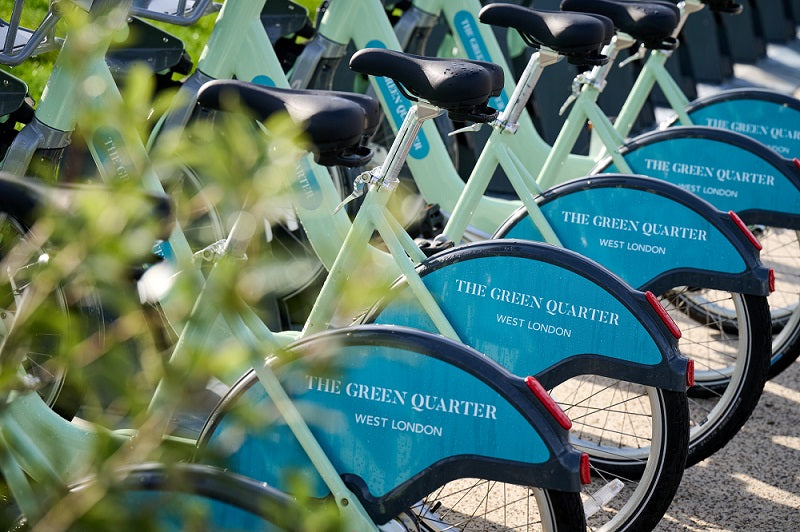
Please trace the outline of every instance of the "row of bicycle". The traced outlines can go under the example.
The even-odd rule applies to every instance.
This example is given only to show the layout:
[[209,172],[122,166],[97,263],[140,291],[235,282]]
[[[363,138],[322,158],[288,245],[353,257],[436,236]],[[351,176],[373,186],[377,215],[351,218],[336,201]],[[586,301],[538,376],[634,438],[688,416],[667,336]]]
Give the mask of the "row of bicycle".
[[[162,194],[166,183],[191,192],[190,202],[177,198],[178,224],[157,248],[165,260],[145,272],[138,285],[178,333],[163,382],[155,389],[147,411],[167,434],[175,394],[192,376],[197,356],[235,339],[248,353],[238,381],[227,380],[222,399],[190,438],[163,437],[198,462],[225,466],[135,467],[121,473],[124,504],[137,509],[147,499],[163,511],[176,508],[141,492],[167,490],[207,499],[213,527],[254,528],[265,520],[292,528],[281,516],[302,514],[286,472],[300,473],[311,500],[331,500],[348,527],[415,529],[507,527],[548,528],[645,529],[655,527],[670,504],[686,464],[695,464],[726,444],[751,414],[766,380],[798,356],[797,249],[799,166],[781,155],[797,151],[792,144],[797,101],[764,91],[739,91],[699,102],[686,102],[664,68],[685,18],[698,9],[736,10],[733,1],[685,1],[678,5],[604,0],[564,0],[562,13],[462,0],[413,2],[393,28],[381,2],[330,1],[287,78],[260,18],[264,1],[228,0],[220,11],[205,51],[146,145],[124,121],[102,121],[120,95],[105,56],[114,31],[133,12],[171,22],[192,23],[213,4],[177,2],[173,13],[157,12],[150,2],[91,2],[91,47],[77,30],[68,35],[32,117],[24,105],[25,90],[4,92],[3,113],[26,124],[5,129],[3,172],[24,177],[39,160],[54,162],[44,173],[61,176],[74,171],[76,123],[103,177]],[[232,108],[266,122],[260,130],[239,132],[242,146],[227,145],[258,191],[265,175],[254,166],[289,149],[271,115],[285,110],[304,130],[313,153],[284,174],[293,204],[267,233],[272,255],[304,256],[304,267],[287,265],[278,287],[257,309],[223,295],[242,292],[228,283],[261,243],[261,201],[215,201],[225,166],[206,161],[205,147],[192,149],[193,166],[147,164],[191,123],[224,119]],[[46,404],[75,413],[57,400],[70,373],[29,385],[41,394],[12,392],[2,418],[4,478],[19,508],[32,521],[46,518],[53,486],[74,486],[90,469],[105,431],[55,415]],[[540,140],[525,107],[544,67],[565,58],[579,67],[564,128],[552,147]],[[16,277],[59,254],[46,248],[10,272],[14,294],[3,355],[5,368],[27,367],[44,348],[19,341],[22,318],[46,290]],[[618,53],[639,43],[644,66],[628,101],[613,124],[596,106],[597,99]],[[625,141],[633,120],[657,82],[675,109],[681,125]],[[33,206],[72,194],[9,177],[6,209],[24,238]],[[353,71],[369,76],[377,97],[268,87],[328,87],[350,40],[362,49],[348,61]],[[426,58],[392,51],[421,45],[441,15],[450,23],[452,44],[470,59]],[[534,53],[515,84],[490,25],[513,29]],[[54,39],[48,17],[36,31],[11,33],[0,60],[12,65]],[[414,198],[391,202],[409,183],[404,162],[425,202],[439,205],[423,218],[426,239],[415,241],[405,229],[417,209]],[[197,298],[187,318],[185,301],[161,294],[157,272],[171,268],[195,286]],[[130,53],[165,71],[183,55],[146,47]],[[499,166],[515,191],[515,200],[484,195]],[[589,156],[569,153],[588,119],[594,136]],[[767,145],[733,132],[685,124],[722,124],[770,137]],[[112,433],[121,449],[136,448],[143,438],[118,430]],[[397,132],[389,146],[381,146],[381,109]],[[367,165],[373,150],[386,155],[381,164],[354,176],[345,169]],[[472,150],[479,152],[465,184],[452,161],[469,161]],[[85,482],[71,492],[90,498],[104,482]],[[326,332],[335,323],[368,324]],[[53,6],[53,20],[66,13],[62,2]],[[103,304],[92,304],[91,316],[104,314]],[[180,489],[166,480],[182,472]],[[258,423],[241,425],[255,410]]]

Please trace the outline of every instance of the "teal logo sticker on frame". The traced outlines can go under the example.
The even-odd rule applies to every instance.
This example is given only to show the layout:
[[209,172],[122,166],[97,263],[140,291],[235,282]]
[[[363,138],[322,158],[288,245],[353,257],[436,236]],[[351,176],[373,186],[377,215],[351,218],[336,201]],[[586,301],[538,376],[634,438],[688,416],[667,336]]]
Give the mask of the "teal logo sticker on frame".
[[[413,104],[400,92],[394,81],[389,78],[383,77],[374,77],[375,81],[388,108],[393,121],[396,127],[399,128]],[[410,151],[409,156],[415,159],[424,159],[428,154],[430,149],[428,141],[424,132],[420,130]],[[386,45],[382,42],[378,40],[373,40],[366,43],[366,48],[381,48],[386,49]]]
[[158,240],[153,246],[152,250],[153,254],[166,260],[169,262],[174,263],[176,262],[174,252],[169,242],[164,240]]
[[294,192],[294,201],[302,208],[308,210],[315,210],[321,205],[323,200],[320,185],[312,168],[307,157],[303,157],[299,162],[296,168],[296,175],[294,180],[291,184],[292,191]]
[[91,140],[91,148],[100,164],[104,176],[114,179],[128,179],[130,176],[130,169],[134,168],[134,164],[125,147],[125,143],[121,134],[118,130],[107,127],[96,129]]
[[[295,179],[291,184],[295,200],[299,206],[307,210],[316,210],[322,203],[322,196],[319,184],[307,157],[300,160],[297,166]],[[258,84],[270,87],[276,86],[272,78],[265,75],[258,75],[252,79],[252,82]]]
[[[454,27],[462,43],[464,43],[465,50],[464,51],[469,59],[492,62],[492,60],[485,43],[479,31],[478,23],[470,12],[463,10],[456,13],[453,18]],[[500,111],[504,110],[508,102],[508,97],[504,89],[500,95],[489,100],[489,105]]]
[[274,81],[269,77],[265,75],[259,75],[254,77],[251,81],[254,83],[265,86],[272,87],[276,87]]

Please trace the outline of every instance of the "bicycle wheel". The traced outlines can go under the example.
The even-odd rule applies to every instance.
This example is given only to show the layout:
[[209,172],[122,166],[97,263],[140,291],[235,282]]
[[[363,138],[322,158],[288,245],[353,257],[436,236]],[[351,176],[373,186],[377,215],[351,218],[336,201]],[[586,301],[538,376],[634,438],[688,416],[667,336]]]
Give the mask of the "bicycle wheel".
[[695,384],[689,391],[689,405],[691,425],[689,456],[686,465],[693,465],[711,455],[726,444],[738,431],[749,417],[759,400],[769,369],[770,334],[762,324],[770,323],[766,298],[711,290],[690,289],[686,287],[669,292],[661,301],[682,331],[680,351],[695,362]]
[[[192,527],[217,530],[306,530],[316,516],[329,523],[332,530],[343,529],[344,525],[340,520],[338,528],[336,509],[330,502],[310,501],[305,507],[288,495],[253,479],[214,467],[194,464],[181,464],[171,466],[145,465],[118,472],[120,479],[111,487],[102,500],[76,522],[73,527],[99,527],[123,531],[138,531],[155,527],[159,530],[185,530]],[[389,523],[389,530],[416,532],[439,530],[537,530],[557,532],[574,532],[586,530],[579,494],[517,487],[512,491],[508,485],[473,479],[466,479],[458,483],[450,483]],[[503,514],[505,523],[513,515],[519,524],[500,524],[495,514]],[[91,480],[71,489],[75,492],[91,487]]]
[[[768,378],[773,378],[786,368],[800,356],[800,266],[797,258],[800,254],[800,233],[795,230],[763,226],[756,226],[752,230],[758,237],[763,247],[760,256],[764,265],[772,269],[775,275],[775,291],[768,296],[772,340],[770,365]],[[730,335],[738,334],[737,312],[730,300],[726,303],[721,300],[719,292],[708,294],[703,290],[695,288],[691,290],[684,290],[676,296],[680,300],[679,307],[694,321],[701,324],[710,324]],[[719,383],[724,386],[724,380]]]
[[[240,475],[209,466],[196,464],[143,464],[114,471],[110,477],[101,479],[90,478],[72,487],[68,496],[78,501],[84,492],[91,498],[91,490],[102,490],[102,498],[85,513],[75,520],[65,514],[60,524],[71,530],[117,530],[121,531],[168,530],[304,530],[314,510],[301,507],[295,499],[269,486]],[[321,505],[317,511],[321,515],[330,509]]]
[[579,451],[589,453],[593,479],[584,491],[587,524],[590,530],[650,530],[660,521],[670,504],[682,477],[686,455],[685,428],[687,424],[685,395],[607,378],[587,375],[569,380],[551,390],[551,394],[573,422],[570,441]]
[[207,189],[203,182],[193,170],[187,166],[183,166],[163,182],[165,192],[175,201],[175,208],[181,228],[193,252],[199,251],[214,243],[224,239],[227,235],[224,222],[218,209],[219,198],[215,197],[215,192]]
[[766,266],[773,269],[775,276],[775,290],[768,298],[772,323],[772,356],[769,374],[769,378],[773,378],[793,363],[800,355],[800,259],[800,231],[766,226],[758,226],[753,229],[762,244],[761,259]]
[[[557,446],[546,418],[517,418],[518,414],[533,408],[527,388],[521,397],[509,393],[519,381],[475,351],[435,335],[393,327],[364,326],[310,336],[269,362],[339,473],[376,522],[409,530],[585,530],[585,523],[579,493],[516,485],[525,482],[554,487],[567,470],[554,457],[567,451],[570,463],[577,455],[567,445],[566,432],[560,427]],[[204,456],[216,456],[225,467],[278,486],[285,484],[289,472],[307,482],[307,496],[327,500],[330,492],[290,431],[285,427],[253,370],[247,372],[207,420],[198,445]],[[454,419],[451,401],[442,399],[453,393],[473,401],[493,397],[491,421],[480,421],[461,409]],[[532,451],[540,437],[548,437],[552,450],[537,458]],[[513,458],[507,451],[523,440],[522,453]],[[512,429],[522,440],[506,439],[501,435]],[[475,427],[483,426],[483,438],[475,439]],[[514,480],[514,486],[496,479]]]
[[488,530],[541,530],[545,531],[586,530],[581,499],[578,494],[532,488],[482,479],[463,479],[445,485],[422,499],[418,504],[399,516],[394,520],[410,531],[456,530],[465,531]]
[[[26,373],[35,379],[37,391],[46,403],[64,416],[71,418],[77,408],[72,394],[66,394],[59,399],[64,388],[67,373],[63,362],[57,360],[57,354],[64,344],[63,330],[50,322],[46,321],[37,327],[35,334],[30,335],[22,348],[25,352],[23,365]],[[3,329],[3,337],[7,333],[17,312],[17,306],[27,287],[35,275],[40,265],[47,261],[47,255],[45,251],[31,243],[27,236],[27,230],[24,224],[8,213],[0,213],[0,258],[14,262],[20,261],[8,270],[9,291],[0,295],[0,319]],[[59,288],[51,294],[47,303],[53,310],[68,318],[70,314],[63,291]]]
[[[637,325],[620,317],[624,331],[606,345],[601,332],[579,331],[566,321],[555,321],[531,300],[529,309],[523,310],[524,294],[533,294],[545,301],[569,300],[590,295],[599,284],[611,292],[610,283],[622,281],[602,269],[592,270],[591,284],[585,284],[590,274],[564,271],[576,261],[588,261],[569,251],[544,245],[512,240],[495,240],[464,246],[435,256],[419,268],[421,277],[464,342],[499,360],[511,371],[537,373],[546,353],[569,347],[579,353],[595,353],[605,345],[613,346],[617,358],[625,358],[621,335],[631,335]],[[600,377],[586,376],[567,380],[553,390],[553,396],[573,421],[573,446],[589,454],[598,479],[589,487],[587,499],[604,497],[596,492],[615,477],[626,483],[625,489],[610,500],[599,505],[602,509],[586,519],[597,530],[646,530],[661,519],[679,485],[688,451],[688,408],[685,394]],[[422,310],[418,316],[408,312],[408,293],[404,288],[372,317],[379,323],[393,323],[430,330],[432,324]],[[605,369],[599,364],[582,368],[584,373]],[[537,357],[527,352],[535,344]],[[561,260],[557,262],[548,254],[559,254]],[[558,264],[559,268],[544,265],[547,261]],[[506,311],[516,319],[505,319]],[[601,391],[594,382],[604,383]],[[589,435],[598,435],[595,442]],[[534,257],[543,262],[536,265]]]

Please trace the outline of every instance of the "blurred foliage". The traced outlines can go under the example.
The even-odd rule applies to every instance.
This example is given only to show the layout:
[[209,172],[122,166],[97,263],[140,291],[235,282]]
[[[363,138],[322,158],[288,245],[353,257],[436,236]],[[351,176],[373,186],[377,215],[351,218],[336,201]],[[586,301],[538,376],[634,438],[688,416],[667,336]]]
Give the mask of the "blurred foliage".
[[[77,411],[82,419],[79,426],[98,428],[86,445],[94,452],[84,471],[69,472],[71,483],[80,475],[91,475],[81,490],[66,491],[66,486],[51,477],[31,482],[34,494],[14,493],[19,499],[0,513],[2,519],[21,509],[35,516],[35,528],[43,530],[144,530],[157,528],[151,520],[159,517],[134,499],[109,497],[131,466],[151,462],[171,464],[191,458],[195,448],[192,440],[161,438],[179,427],[175,414],[195,411],[202,416],[210,406],[204,396],[207,383],[220,374],[241,374],[257,356],[235,342],[215,342],[211,350],[203,334],[184,341],[187,356],[182,364],[170,364],[171,345],[163,342],[163,322],[140,302],[136,279],[162,265],[152,258],[153,241],[166,236],[171,223],[163,215],[164,196],[143,191],[139,176],[154,171],[167,176],[189,166],[215,177],[213,197],[244,207],[254,220],[272,220],[287,202],[284,175],[292,175],[304,143],[298,129],[282,115],[269,119],[260,133],[242,112],[219,113],[212,122],[199,120],[181,134],[168,135],[149,156],[133,149],[122,154],[131,171],[128,179],[114,180],[105,186],[75,185],[59,189],[37,188],[45,201],[29,227],[4,217],[0,219],[0,292],[4,309],[0,313],[4,336],[0,350],[0,392],[7,401],[19,394],[47,390],[65,382],[58,407],[68,415]],[[155,94],[155,84],[149,70],[135,67],[115,105],[98,108],[93,105],[108,87],[85,82],[72,103],[80,112],[79,127],[86,132],[118,132],[122,140],[136,139],[153,125],[146,121],[168,106],[171,93]],[[215,311],[236,311],[241,302],[270,292],[269,282],[253,289],[265,270],[276,269],[275,256],[259,251],[264,223],[252,224],[254,248],[247,249],[248,260],[220,261],[220,283],[208,307]],[[89,26],[85,13],[75,12],[65,22],[79,28],[75,53],[66,63],[79,75],[85,75],[97,46],[125,20],[115,12]],[[169,297],[172,324],[193,323],[192,307],[198,292],[197,279],[190,272],[177,276]],[[303,530],[331,530],[339,527],[334,510],[323,505],[306,517],[304,511],[291,519],[309,519],[292,524]],[[189,501],[185,510],[190,516],[179,528],[185,530],[207,530],[204,501]],[[175,199],[179,224],[190,225],[197,210],[183,207],[193,199]],[[157,385],[165,389],[165,400],[153,407],[149,402]],[[179,508],[157,495],[158,507],[173,510]],[[49,450],[57,449],[62,435],[51,433]],[[8,410],[0,410],[0,425],[9,422]],[[33,354],[47,355],[32,365]]]
[[[57,55],[57,50],[34,57],[20,65],[12,68],[0,66],[27,83],[32,97],[38,101]],[[214,20],[214,16],[208,16],[201,19],[196,25],[189,27],[182,27],[158,23],[155,24],[181,39],[193,60],[197,59],[210,33]],[[49,4],[48,0],[26,0],[22,15],[22,25],[31,29],[36,28],[44,17],[47,12]],[[57,27],[57,35],[64,35],[65,24],[62,20]],[[9,19],[11,5],[8,6],[9,13],[4,9],[0,11],[0,18]],[[13,5],[13,0],[8,3]]]
[[[39,98],[52,68],[57,52],[51,52],[30,59],[21,65],[11,68],[0,65],[0,69],[6,69],[14,75],[27,83],[30,93],[35,100]],[[210,34],[215,19],[214,15],[204,16],[196,25],[185,27],[155,22],[150,22],[182,40],[190,57],[196,62]],[[49,0],[26,0],[22,15],[22,26],[32,29],[37,27],[47,12],[49,4]],[[322,0],[293,0],[307,9],[312,17]],[[4,7],[0,8],[0,18],[8,20],[15,0],[5,0]],[[61,23],[58,28],[58,34],[63,36],[65,24]]]

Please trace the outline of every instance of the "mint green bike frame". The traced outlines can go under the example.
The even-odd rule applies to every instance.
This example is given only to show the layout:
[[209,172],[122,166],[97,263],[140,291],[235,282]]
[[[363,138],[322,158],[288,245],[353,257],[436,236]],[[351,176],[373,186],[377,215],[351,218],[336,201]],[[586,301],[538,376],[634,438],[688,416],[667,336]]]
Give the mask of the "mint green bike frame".
[[[44,501],[34,493],[30,479],[47,486],[62,486],[85,475],[103,429],[70,424],[49,409],[35,393],[13,393],[0,417],[0,444],[7,451],[0,454],[0,469],[22,511],[30,516],[40,514]],[[334,216],[345,233],[343,246],[332,237],[330,215],[308,222],[326,230],[316,243],[332,243],[338,255],[301,336],[327,329],[336,307],[341,287],[353,266],[363,262],[365,249],[374,230],[379,231],[392,256],[373,251],[372,256],[382,257],[382,265],[375,266],[385,272],[387,283],[403,274],[421,304],[442,334],[458,341],[458,336],[414,269],[414,261],[424,261],[424,255],[400,225],[384,209],[393,188],[390,180],[371,184],[377,189],[367,196],[360,212],[351,226],[343,211]],[[260,380],[336,499],[337,504],[345,517],[357,530],[376,530],[375,526],[361,505],[346,486],[276,377],[259,358],[252,361]],[[254,77],[265,72],[263,64],[278,64],[270,46],[258,46],[259,39],[267,39],[258,18],[263,2],[232,1],[225,4],[220,14],[217,35],[227,28],[241,28],[244,21],[259,36],[251,39],[252,33],[244,34],[244,42],[227,41],[223,54],[264,61],[257,70],[250,61],[233,71],[240,77],[249,70]],[[56,131],[71,132],[77,119],[72,107],[63,105],[67,98],[75,99],[80,81],[62,62],[69,53],[61,53],[37,111],[37,121]],[[281,349],[299,337],[296,332],[273,332],[246,306],[237,317],[225,316],[229,329],[256,354]],[[173,353],[172,363],[188,357],[187,340],[205,337],[215,304],[211,299],[217,279],[214,268],[206,281]],[[402,141],[388,159],[383,175],[396,174],[422,122],[439,114],[441,110],[421,105],[410,110],[404,130],[405,145]],[[121,97],[101,53],[89,58],[88,72],[104,82],[104,91],[96,100],[98,104]],[[308,161],[330,206],[329,213],[334,213],[338,198],[326,170]],[[177,228],[169,241],[180,265],[191,265],[191,249]],[[245,242],[239,239],[239,228],[255,222],[242,216],[234,227],[226,243],[226,250],[233,255]],[[201,62],[206,72],[220,72],[213,68],[215,58],[224,62],[212,38]],[[159,384],[149,407],[154,412],[168,404],[165,387]],[[163,193],[163,187],[155,173],[147,172],[141,177],[147,190]],[[113,167],[109,176],[136,175],[136,168]],[[146,157],[145,146],[135,143],[124,148]],[[101,169],[108,169],[100,152],[93,150]],[[130,436],[130,431],[119,431],[117,436],[121,441]],[[68,37],[63,48],[68,52],[72,42]],[[169,438],[183,444],[194,445],[191,441]],[[120,140],[136,137],[118,135]],[[235,15],[224,18],[229,10]]]
[[[649,54],[614,123],[616,130],[622,135],[629,134],[653,87],[657,84],[662,91],[668,103],[683,125],[692,125],[693,123],[686,110],[690,102],[677,83],[666,69],[665,64],[672,54],[672,50],[651,50]],[[689,15],[701,10],[705,7],[699,0],[683,0],[677,4],[682,14],[678,25],[672,36],[677,38]]]
[[[457,30],[455,21],[458,16],[476,22],[480,5],[476,0],[418,0],[413,5],[433,17],[444,16],[454,28],[453,34],[459,49],[469,51],[470,59],[489,60],[502,66],[506,72],[504,94],[492,101],[504,113],[471,174],[469,185],[465,185],[458,175],[434,125],[428,124],[422,128],[430,150],[418,157],[412,152],[407,162],[418,186],[426,201],[438,204],[452,216],[445,232],[454,241],[460,241],[468,231],[474,235],[488,237],[523,203],[548,243],[559,244],[558,239],[532,199],[539,192],[569,178],[586,175],[596,163],[596,158],[569,154],[586,120],[591,120],[603,145],[617,147],[625,142],[596,104],[602,81],[608,73],[608,66],[594,68],[574,103],[568,119],[556,143],[551,148],[537,133],[524,106],[543,68],[559,60],[558,56],[547,50],[534,54],[519,85],[515,85],[490,26],[474,23],[467,32]],[[351,41],[359,48],[378,46],[399,50],[400,44],[379,0],[333,0],[318,26],[318,33],[325,41],[343,46]],[[502,165],[522,203],[483,196],[496,164]],[[373,79],[372,84],[394,128],[398,127],[402,114],[386,97],[391,95]],[[301,87],[310,79],[291,74],[292,86]],[[621,172],[626,172],[627,165],[621,156],[611,153]],[[534,178],[528,169],[542,167],[539,177]],[[368,25],[358,23],[364,20],[376,21]]]
[[[397,50],[402,49],[386,16],[382,3],[378,0],[357,1],[345,0],[333,0],[318,25],[318,35],[333,46],[343,46],[352,41],[358,49],[373,46]],[[464,183],[453,166],[443,142],[434,124],[429,122],[423,125],[421,141],[430,147],[424,155],[418,150],[411,153],[407,162],[413,174],[435,176],[435,178],[417,180],[417,185],[428,202],[440,204],[447,213],[452,212],[456,201],[464,187]],[[487,197],[480,197],[479,207],[474,214],[471,223],[486,235],[490,234],[519,206],[519,202]],[[385,109],[395,109],[386,113],[392,116],[390,123],[395,131],[399,129],[404,114],[411,105],[405,100],[394,101],[395,96],[386,82],[370,79],[376,95]],[[297,69],[289,76],[293,87],[300,88],[308,82]],[[371,24],[363,24],[368,19]]]
[[[301,163],[302,176],[299,189],[313,190],[321,205],[305,209],[302,201],[296,202],[295,209],[316,253],[328,270],[337,270],[329,274],[333,284],[339,275],[346,276],[350,266],[365,258],[375,263],[387,285],[401,275],[419,278],[407,259],[398,259],[401,247],[406,251],[402,255],[420,261],[425,257],[404,231],[399,231],[398,223],[382,221],[379,214],[389,197],[378,193],[374,201],[369,195],[365,201],[366,211],[373,213],[365,216],[363,225],[355,220],[352,224],[344,211],[337,208],[341,200],[327,169],[314,163],[309,155]],[[198,62],[201,82],[211,79],[237,79],[263,81],[266,74],[274,86],[287,88],[288,84],[259,17],[264,1],[243,2],[239,0],[226,3],[220,12],[210,38]],[[316,332],[327,319],[317,319],[325,310],[335,308],[336,294],[323,289],[312,313],[313,321],[305,327],[304,332]],[[370,246],[364,246],[362,236],[377,228],[392,244],[388,254]],[[196,83],[190,82],[178,96],[177,125],[187,118],[179,109],[196,101]],[[440,313],[426,289],[418,294],[428,314]],[[353,239],[358,242],[357,248],[366,248],[366,256],[351,257]],[[424,129],[432,111],[428,108],[419,116]],[[445,321],[440,321],[442,332],[449,336],[453,331]],[[411,124],[404,134],[413,140],[416,135]],[[340,273],[333,264],[337,261],[349,267]],[[394,168],[387,168],[383,172],[394,172]],[[166,128],[176,125],[167,123]]]

